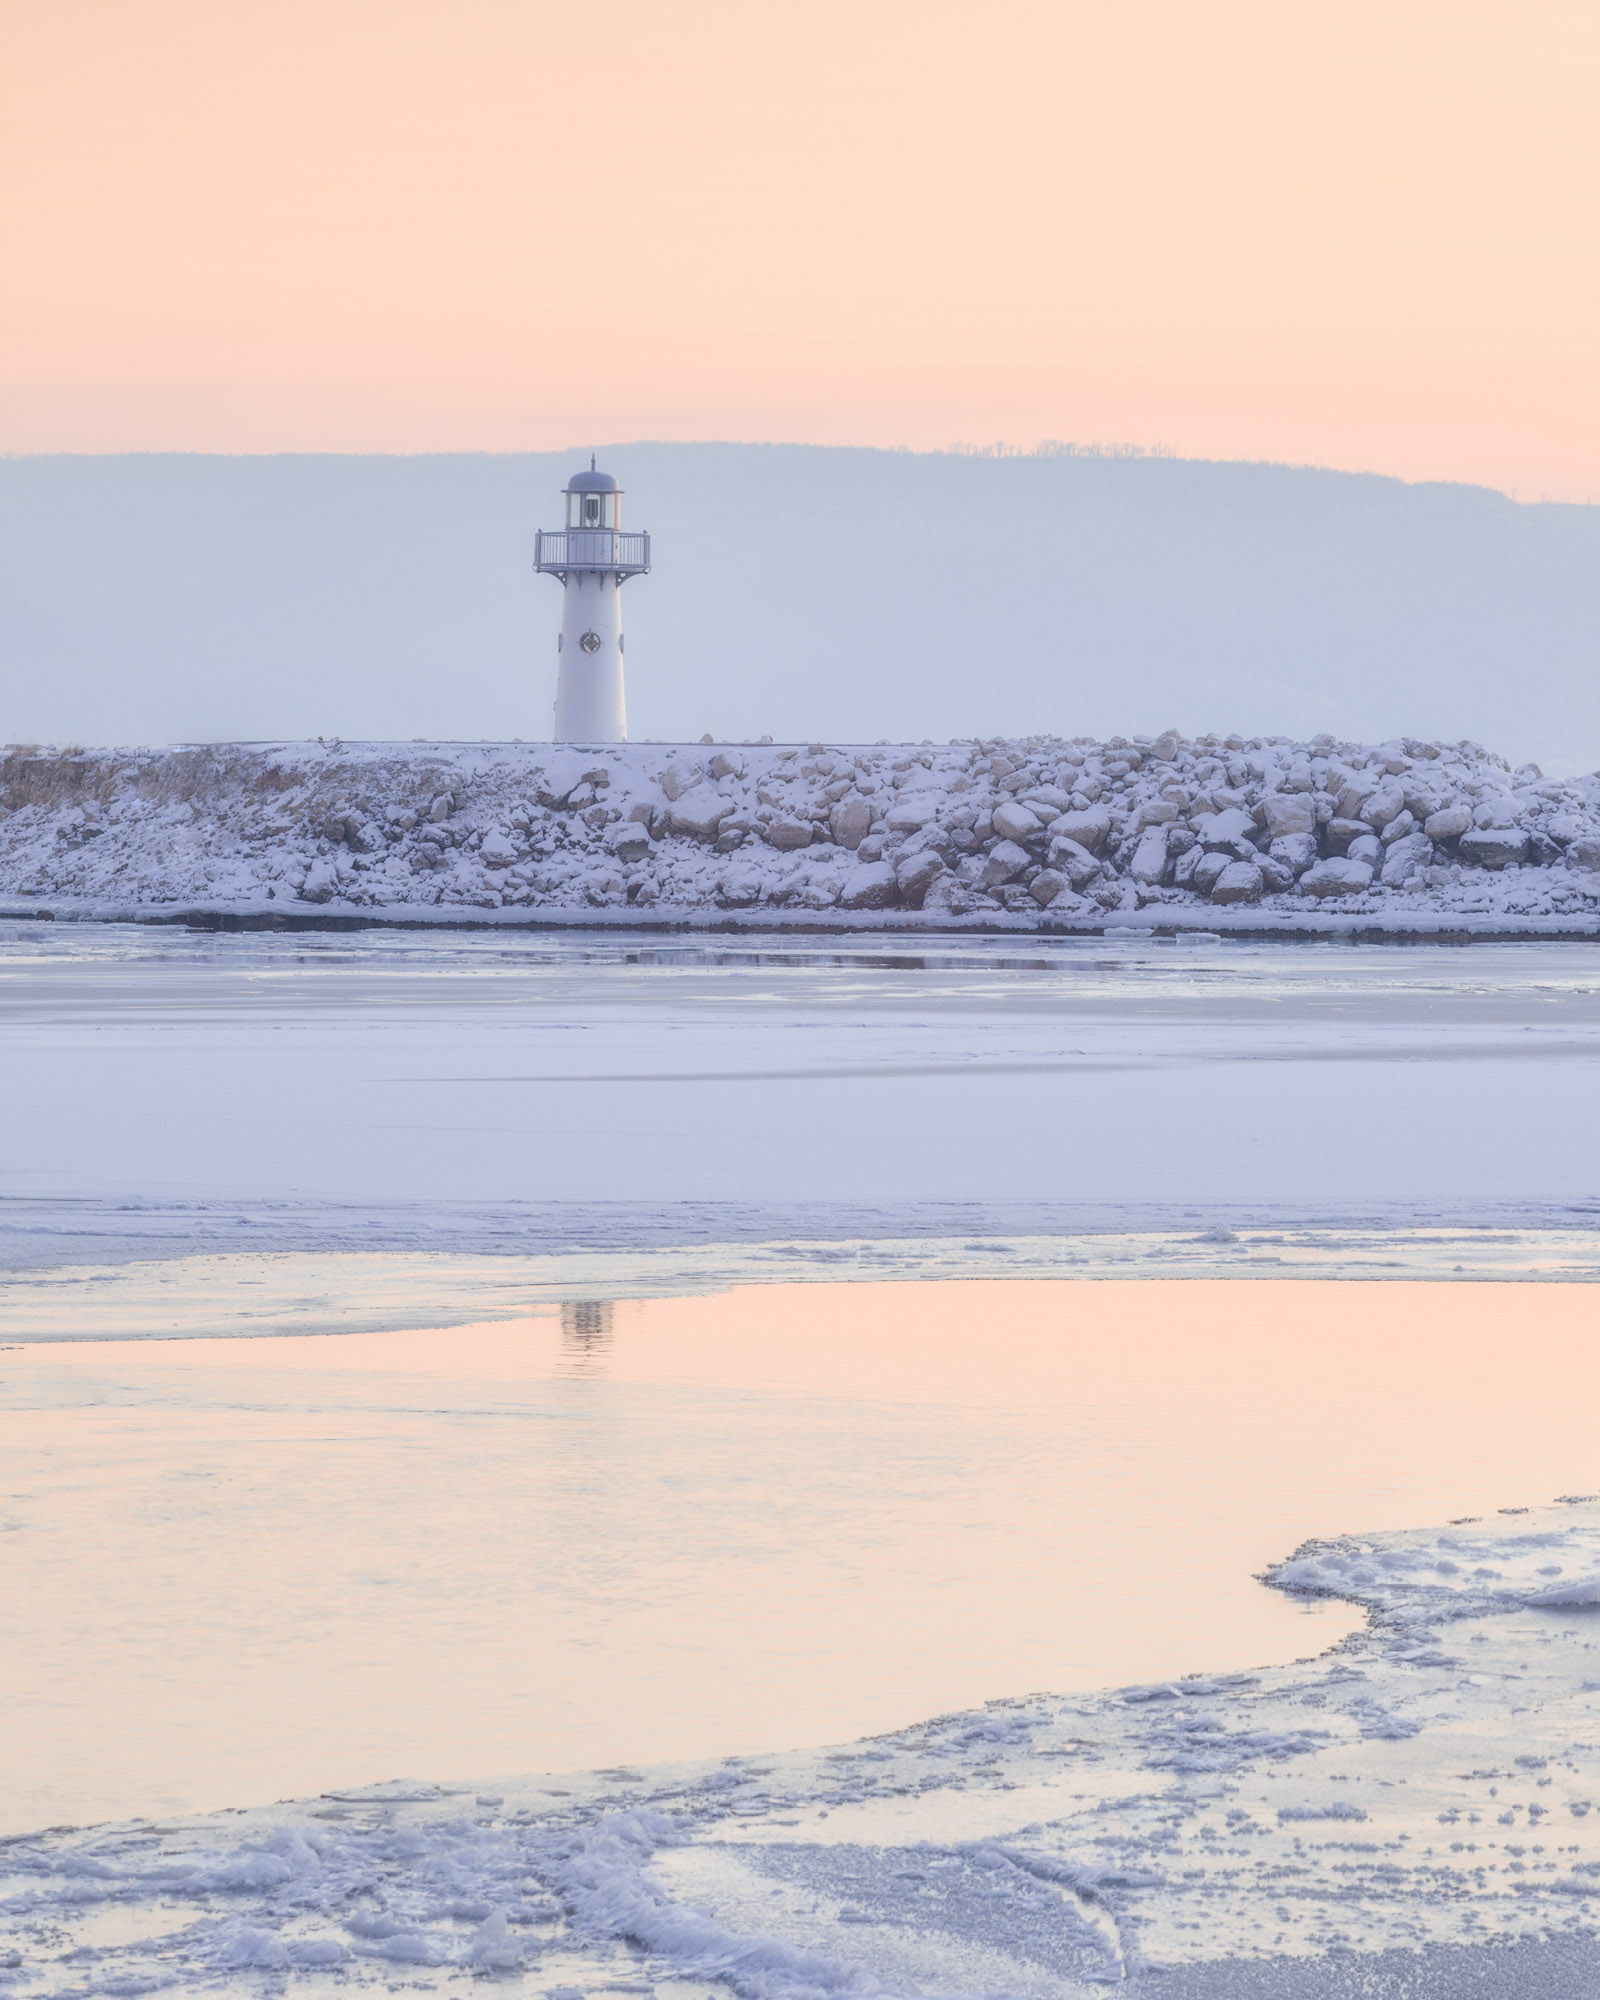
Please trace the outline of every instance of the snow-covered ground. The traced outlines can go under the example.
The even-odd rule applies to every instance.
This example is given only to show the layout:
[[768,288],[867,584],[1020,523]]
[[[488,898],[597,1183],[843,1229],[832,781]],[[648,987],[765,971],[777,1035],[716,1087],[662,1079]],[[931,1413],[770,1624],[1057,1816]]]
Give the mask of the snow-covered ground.
[[1269,1574],[1275,1588],[1361,1604],[1370,1627],[1331,1654],[1284,1669],[1132,1687],[1089,1698],[1022,1696],[836,1750],[555,1780],[393,1785],[193,1820],[53,1832],[0,1848],[0,1914],[15,1949],[2,1975],[15,1994],[450,1988],[464,1973],[497,1974],[515,1990],[823,2000],[828,1995],[1012,1995],[1067,2000],[1117,1987],[1178,2000],[1303,2000],[1464,1995],[1586,2000],[1600,1987],[1600,1503],[1580,1499],[1419,1531],[1309,1544]]
[[1167,735],[1101,743],[1043,738],[948,745],[834,746],[234,745],[112,752],[11,751],[0,766],[0,908],[71,915],[226,913],[257,918],[356,915],[388,921],[850,923],[1097,930],[1130,922],[1280,929],[1592,934],[1600,929],[1600,775],[1548,782],[1531,764],[1515,770],[1477,746]]

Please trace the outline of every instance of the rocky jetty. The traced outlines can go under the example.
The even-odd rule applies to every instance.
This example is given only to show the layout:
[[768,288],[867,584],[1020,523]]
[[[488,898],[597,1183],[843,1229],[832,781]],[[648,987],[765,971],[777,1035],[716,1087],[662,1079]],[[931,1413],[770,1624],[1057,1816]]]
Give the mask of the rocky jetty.
[[898,912],[929,925],[981,922],[1077,929],[1143,920],[1316,929],[1367,922],[1600,929],[1600,774],[1554,781],[1469,743],[1182,736],[1172,732],[1100,742],[1051,738],[901,745],[637,744],[591,748],[514,744],[279,743],[114,751],[11,749],[0,762],[0,904],[11,914],[156,916],[181,912],[470,919],[488,911],[551,921],[731,915],[850,918]]

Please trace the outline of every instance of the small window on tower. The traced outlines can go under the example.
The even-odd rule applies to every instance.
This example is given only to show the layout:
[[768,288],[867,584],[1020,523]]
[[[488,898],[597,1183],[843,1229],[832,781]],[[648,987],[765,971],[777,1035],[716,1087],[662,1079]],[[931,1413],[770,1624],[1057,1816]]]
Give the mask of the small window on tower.
[[587,527],[597,527],[601,525],[602,508],[600,495],[591,494],[584,496],[583,509],[583,525]]

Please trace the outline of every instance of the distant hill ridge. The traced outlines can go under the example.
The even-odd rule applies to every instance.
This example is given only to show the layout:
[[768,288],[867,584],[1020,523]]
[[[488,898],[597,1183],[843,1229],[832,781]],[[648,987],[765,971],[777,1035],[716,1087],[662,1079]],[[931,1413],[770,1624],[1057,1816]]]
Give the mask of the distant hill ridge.
[[[1600,508],[1520,504],[1485,489],[1280,466],[1080,455],[991,457],[776,445],[640,443],[600,448],[626,490],[626,521],[653,534],[655,572],[624,591],[633,735],[852,739],[1183,730],[1488,741],[1557,772],[1600,764]],[[301,737],[540,739],[550,732],[559,590],[530,571],[534,528],[552,525],[576,452],[500,456],[44,457],[0,461],[0,648],[7,665],[0,736],[57,743]]]

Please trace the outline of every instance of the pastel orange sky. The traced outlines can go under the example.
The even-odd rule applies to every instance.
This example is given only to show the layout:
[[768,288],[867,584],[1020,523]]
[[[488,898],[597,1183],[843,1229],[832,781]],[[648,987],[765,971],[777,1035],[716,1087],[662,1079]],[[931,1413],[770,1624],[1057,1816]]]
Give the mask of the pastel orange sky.
[[1199,456],[1271,458],[1496,484],[1527,498],[1600,499],[1600,11],[1591,0],[983,0],[559,0],[0,0],[4,306],[0,446],[9,450],[521,450],[648,436],[890,444],[1126,440]]

